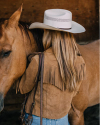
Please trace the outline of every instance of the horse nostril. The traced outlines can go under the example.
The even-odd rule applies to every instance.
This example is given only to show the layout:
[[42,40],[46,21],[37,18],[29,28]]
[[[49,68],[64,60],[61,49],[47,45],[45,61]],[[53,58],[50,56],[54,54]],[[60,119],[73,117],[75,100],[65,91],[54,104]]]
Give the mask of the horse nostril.
[[4,94],[0,93],[0,112],[3,110],[4,106],[4,100],[3,95]]

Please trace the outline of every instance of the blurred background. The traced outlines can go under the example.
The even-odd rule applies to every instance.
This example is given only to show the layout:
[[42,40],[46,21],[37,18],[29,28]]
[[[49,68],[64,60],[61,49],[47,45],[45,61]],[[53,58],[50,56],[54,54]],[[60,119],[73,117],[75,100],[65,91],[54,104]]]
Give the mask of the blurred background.
[[99,38],[99,0],[65,0],[52,0],[54,1],[48,0],[0,0],[0,18],[9,18],[15,10],[17,10],[23,2],[23,11],[22,13],[21,20],[25,22],[31,22],[29,23],[36,22],[43,22],[43,18],[44,12],[46,9],[51,9],[55,8],[66,9],[72,12],[72,19],[77,22],[84,26],[86,30],[86,32],[85,33],[77,34],[76,37],[77,41],[91,41]]
[[[48,0],[0,0],[0,20],[2,20],[2,18],[9,18],[20,6],[23,2],[23,10],[22,15],[20,20],[28,23],[37,22],[43,22],[43,18],[44,12],[46,9],[52,9],[57,8],[62,9],[66,9],[72,12],[72,19],[77,22],[84,26],[87,32],[79,34],[75,34],[75,37],[77,42],[82,44],[86,44],[89,42],[91,42],[97,39],[99,39],[99,2],[100,0],[52,0],[54,1]],[[21,124],[19,118],[20,117],[21,103],[22,103],[24,99],[24,95],[21,95],[19,92],[16,96],[16,90],[12,88],[11,88],[7,95],[5,99],[5,106],[4,110],[0,113],[0,125],[19,125]],[[85,125],[99,125],[99,105],[97,105],[87,109],[84,114],[85,116]]]

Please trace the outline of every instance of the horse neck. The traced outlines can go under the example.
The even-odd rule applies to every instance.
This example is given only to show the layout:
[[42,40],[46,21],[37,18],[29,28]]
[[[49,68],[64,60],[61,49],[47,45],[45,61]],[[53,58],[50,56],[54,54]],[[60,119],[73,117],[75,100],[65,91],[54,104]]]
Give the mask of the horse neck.
[[[39,52],[39,49],[35,40],[32,33],[28,30],[27,31],[23,30],[22,32],[23,36],[25,49],[26,53],[26,57],[27,57],[31,54],[35,52]],[[15,82],[13,86],[15,89],[16,87],[16,94],[19,90],[19,83],[21,79],[22,76],[18,78]],[[28,64],[28,59],[27,61],[27,66]]]

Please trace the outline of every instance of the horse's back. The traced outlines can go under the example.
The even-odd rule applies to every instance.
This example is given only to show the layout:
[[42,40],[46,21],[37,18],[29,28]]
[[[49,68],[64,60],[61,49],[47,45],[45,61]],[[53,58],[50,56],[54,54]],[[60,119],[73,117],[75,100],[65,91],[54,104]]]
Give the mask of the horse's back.
[[[80,87],[79,93],[76,97],[76,99],[80,98],[78,99],[82,102],[81,105],[91,106],[96,104],[100,103],[100,94],[99,96],[100,88],[100,40],[97,40],[93,42],[86,45],[78,45],[78,47],[81,53],[86,64],[86,73],[85,78],[82,82],[81,86]],[[86,103],[88,104],[83,104]]]
[[96,58],[96,56],[99,56],[99,46],[100,40],[97,40],[93,42],[85,45],[78,45],[79,49],[82,54],[83,58],[89,57],[90,56],[91,57],[93,55],[90,55],[94,53]]

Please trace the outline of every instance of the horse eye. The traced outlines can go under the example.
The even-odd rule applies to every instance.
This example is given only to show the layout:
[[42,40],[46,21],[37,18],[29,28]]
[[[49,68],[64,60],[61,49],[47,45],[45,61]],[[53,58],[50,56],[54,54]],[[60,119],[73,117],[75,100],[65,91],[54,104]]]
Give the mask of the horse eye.
[[8,52],[4,52],[2,55],[2,57],[8,57],[10,55],[11,51],[6,51]]

